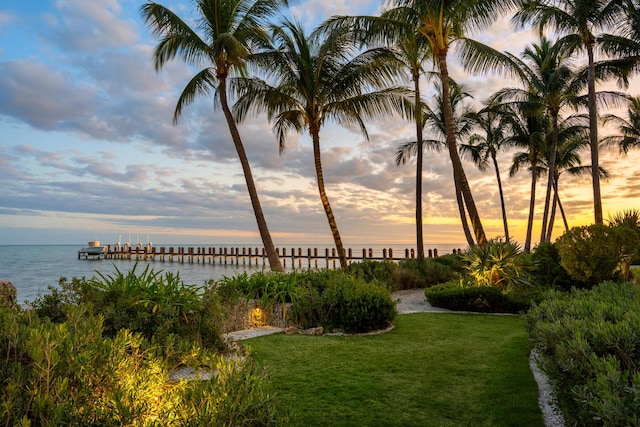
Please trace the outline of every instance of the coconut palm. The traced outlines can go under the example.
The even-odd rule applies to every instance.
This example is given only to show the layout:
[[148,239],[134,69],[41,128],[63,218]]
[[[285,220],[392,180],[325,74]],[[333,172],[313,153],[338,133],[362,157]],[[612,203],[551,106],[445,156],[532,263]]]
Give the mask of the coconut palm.
[[187,84],[180,95],[174,113],[173,121],[176,125],[184,107],[190,104],[199,96],[214,94],[224,113],[236,151],[240,160],[260,234],[272,270],[284,271],[271,237],[258,196],[251,170],[239,132],[230,110],[227,98],[227,79],[235,73],[244,74],[246,67],[245,59],[251,53],[252,45],[268,36],[261,25],[269,18],[275,15],[281,6],[286,4],[286,0],[195,0],[195,6],[198,16],[195,27],[191,27],[170,9],[154,2],[145,3],[140,9],[145,21],[160,41],[154,51],[154,60],[156,71],[161,70],[165,64],[177,56],[190,66],[199,67],[205,65]]
[[636,148],[640,148],[640,97],[631,97],[628,109],[628,119],[622,118],[613,114],[608,114],[602,117],[605,124],[612,124],[619,129],[620,134],[608,136],[603,139],[603,143],[608,146],[617,146],[622,154],[627,154],[630,149]]
[[477,243],[484,244],[487,240],[459,155],[455,130],[454,114],[450,101],[449,53],[454,45],[458,45],[461,62],[467,69],[485,71],[496,66],[497,62],[494,60],[498,53],[484,45],[467,38],[465,33],[470,30],[477,30],[489,27],[497,17],[511,10],[515,2],[511,0],[398,0],[391,0],[391,4],[397,11],[398,21],[411,22],[416,13],[420,20],[414,31],[423,35],[428,41],[440,78],[444,111],[447,149],[454,169],[454,180],[463,198],[465,207],[470,217]]
[[461,149],[464,154],[467,154],[481,171],[485,171],[489,165],[489,161],[491,161],[495,172],[498,186],[500,200],[505,238],[508,242],[510,240],[507,217],[501,178],[497,157],[498,152],[508,148],[510,140],[507,131],[507,126],[508,120],[500,111],[496,106],[489,105],[475,114],[471,115],[471,119],[480,133],[475,133],[470,136],[467,143],[461,145]]
[[[437,151],[447,148],[446,137],[446,127],[444,117],[444,102],[440,93],[439,87],[436,83],[436,94],[433,109],[427,105],[422,106],[423,127],[427,128],[434,137],[423,141],[422,148]],[[473,124],[470,118],[472,111],[469,106],[464,103],[466,99],[471,98],[470,94],[464,86],[451,82],[450,104],[453,106],[456,136],[462,141],[469,135]],[[469,246],[474,246],[474,239],[468,224],[466,213],[464,209],[464,203],[462,194],[458,185],[458,180],[454,179],[456,197],[463,230]],[[396,153],[396,165],[403,164],[412,156],[418,156],[420,144],[415,141],[410,141],[400,145]]]
[[503,117],[508,128],[509,135],[508,140],[509,145],[523,148],[527,151],[515,153],[510,170],[509,176],[514,176],[526,164],[531,175],[531,184],[527,227],[523,251],[528,254],[531,248],[532,234],[536,195],[536,185],[538,180],[544,172],[540,167],[540,153],[546,143],[545,131],[548,121],[548,115],[531,114],[527,109],[529,105],[526,103],[510,105],[503,109]]
[[329,119],[341,125],[358,129],[368,138],[364,118],[378,118],[396,111],[408,114],[410,110],[409,92],[405,89],[391,86],[399,72],[397,62],[391,61],[389,51],[384,49],[371,49],[356,53],[352,34],[345,30],[336,30],[329,33],[320,31],[307,35],[298,23],[286,21],[272,29],[272,41],[258,54],[252,58],[254,64],[264,71],[265,77],[272,85],[260,79],[240,79],[235,82],[239,97],[233,111],[240,121],[250,112],[258,113],[266,112],[279,141],[281,153],[285,148],[286,138],[290,131],[302,132],[306,129],[312,138],[315,169],[320,196],[334,240],[342,269],[347,270],[348,266],[344,248],[333,211],[326,193],[321,160],[320,131]]
[[569,52],[586,51],[588,60],[587,69],[588,104],[590,125],[590,141],[592,172],[592,181],[594,200],[594,213],[595,223],[603,224],[603,217],[599,175],[598,130],[598,124],[595,83],[596,78],[595,71],[594,51],[598,45],[600,32],[616,27],[622,20],[624,13],[621,0],[605,0],[601,1],[585,0],[530,0],[523,3],[522,8],[513,16],[513,21],[522,24],[536,24],[541,30],[548,28],[562,35],[557,44]]
[[576,99],[579,88],[574,79],[573,70],[567,65],[567,59],[559,45],[552,43],[543,37],[538,44],[533,44],[525,48],[521,59],[509,54],[511,60],[516,66],[513,70],[526,88],[503,88],[494,95],[495,102],[514,102],[524,104],[528,114],[548,114],[551,121],[552,133],[549,161],[549,167],[540,242],[546,241],[548,221],[551,204],[551,197],[553,186],[553,173],[558,141],[558,124],[561,112],[574,104]]

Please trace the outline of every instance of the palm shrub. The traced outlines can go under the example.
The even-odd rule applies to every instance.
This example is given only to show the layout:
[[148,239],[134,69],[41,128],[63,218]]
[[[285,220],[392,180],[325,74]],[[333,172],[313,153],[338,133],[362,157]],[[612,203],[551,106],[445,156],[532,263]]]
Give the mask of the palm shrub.
[[530,337],[534,347],[542,357],[541,366],[551,380],[554,388],[554,395],[569,425],[594,426],[609,426],[638,425],[640,410],[640,294],[640,288],[629,283],[605,282],[589,290],[577,290],[571,293],[555,292],[528,313]]
[[[617,213],[607,221],[610,227],[620,227],[625,231],[627,231],[628,242],[624,242],[628,245],[633,245],[633,241],[637,240],[637,246],[635,249],[635,254],[630,253],[628,258],[624,259],[625,264],[622,268],[627,268],[632,264],[636,264],[640,263],[640,210],[636,209],[628,209]],[[628,279],[630,275],[622,273]],[[639,237],[634,240],[633,236]]]
[[519,245],[512,241],[505,241],[501,239],[491,239],[487,243],[470,248],[462,254],[462,259],[466,264],[465,268],[468,274],[477,286],[495,287],[502,291],[508,292],[526,285],[530,285],[530,274],[534,268],[530,258],[525,256],[521,253]]

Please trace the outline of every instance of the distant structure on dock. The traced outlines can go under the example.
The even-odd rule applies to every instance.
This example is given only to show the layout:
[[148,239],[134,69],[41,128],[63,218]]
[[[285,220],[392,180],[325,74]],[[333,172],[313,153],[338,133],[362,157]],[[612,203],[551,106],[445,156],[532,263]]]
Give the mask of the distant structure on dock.
[[89,241],[87,246],[78,251],[78,259],[85,258],[83,259],[98,258],[104,257],[108,250],[108,246],[102,246],[98,240],[93,241]]
[[[109,245],[101,246],[99,241],[89,242],[89,247],[81,249],[78,253],[78,259],[102,258],[140,261],[138,260],[150,261],[231,265],[265,266],[268,260],[265,249],[254,248],[202,247],[164,247],[157,248],[150,243],[144,246],[140,243],[134,248],[128,242],[121,246],[118,242],[113,248]],[[318,268],[322,266],[328,268],[335,268],[338,258],[335,248],[322,250],[308,248],[304,252],[302,248],[278,248],[277,253],[286,268],[288,260],[292,268]],[[405,249],[401,256],[397,256],[391,248],[383,249],[381,253],[374,254],[374,250],[363,248],[361,252],[356,254],[350,249],[346,250],[349,263],[370,260],[379,260],[398,261],[415,258],[415,249]],[[429,249],[427,253],[429,258],[438,256],[438,249]],[[452,253],[460,253],[462,249],[454,249]]]

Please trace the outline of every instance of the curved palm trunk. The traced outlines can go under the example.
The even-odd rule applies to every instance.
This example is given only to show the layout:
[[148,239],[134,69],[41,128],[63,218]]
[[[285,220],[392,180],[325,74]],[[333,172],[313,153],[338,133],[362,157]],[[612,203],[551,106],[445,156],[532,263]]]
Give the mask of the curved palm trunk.
[[531,244],[533,223],[535,207],[536,186],[537,180],[537,150],[534,150],[531,165],[532,170],[531,191],[527,229],[524,247],[524,252],[529,253],[531,248]]
[[272,271],[285,272],[272,240],[261,206],[253,178],[250,166],[243,146],[239,132],[228,105],[226,89],[226,77],[218,77],[220,86],[220,101],[232,138],[235,147],[242,166],[243,171],[257,223],[259,231],[269,262],[270,267]]
[[494,165],[499,192],[501,205],[503,222],[505,234],[505,240],[510,241],[506,211],[502,186],[499,168],[496,156],[495,150],[491,150],[491,155]]
[[464,203],[461,191],[460,191],[457,180],[454,178],[455,189],[456,197],[457,202],[461,219],[462,228],[469,247],[474,247],[475,245],[474,239],[469,226],[467,219],[466,212],[464,208]]
[[[453,109],[451,103],[449,77],[445,55],[438,55],[438,64],[440,69],[440,73],[443,95],[442,94],[447,145],[454,172],[454,178],[461,193],[468,213],[477,243],[481,245],[487,242],[485,233],[467,180],[457,148]],[[464,221],[462,214],[460,218]],[[463,206],[460,213],[464,210]]]
[[557,192],[557,188],[554,184],[554,194],[551,211],[549,222],[549,225],[547,230],[546,241],[551,241],[552,232],[555,224],[555,219],[557,207],[557,203],[559,199]]
[[414,74],[413,78],[414,82],[416,114],[415,118],[416,122],[417,153],[416,172],[416,232],[417,258],[420,261],[425,259],[423,232],[422,192],[423,153],[423,140],[422,117],[419,83],[419,74]]
[[592,182],[594,198],[594,218],[596,224],[603,224],[603,219],[602,204],[600,186],[600,177],[598,139],[597,108],[596,102],[595,83],[595,69],[594,62],[593,43],[587,43],[588,63],[588,102],[589,116],[590,138],[591,163],[592,167]]
[[551,196],[554,178],[554,173],[556,156],[558,135],[558,114],[554,112],[552,115],[552,144],[549,155],[548,170],[547,188],[546,192],[544,209],[542,223],[540,242],[547,242],[547,235],[548,223],[551,200]]
[[341,267],[343,271],[348,272],[348,265],[346,257],[346,254],[332,209],[328,198],[326,194],[323,174],[321,162],[320,147],[319,131],[315,129],[310,129],[310,133],[312,137],[313,143],[314,160],[317,178],[318,187],[320,196],[327,218],[334,240]]

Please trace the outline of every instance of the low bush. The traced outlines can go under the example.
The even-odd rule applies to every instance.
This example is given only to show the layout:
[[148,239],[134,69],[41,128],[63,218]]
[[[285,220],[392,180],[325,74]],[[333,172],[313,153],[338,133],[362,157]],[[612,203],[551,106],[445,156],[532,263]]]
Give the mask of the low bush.
[[463,267],[460,256],[451,254],[433,258],[427,258],[422,261],[415,259],[400,260],[395,280],[395,290],[401,290],[419,288],[424,288],[449,281],[460,277]]
[[148,340],[163,342],[169,335],[177,335],[208,347],[222,349],[226,346],[220,335],[221,313],[219,298],[215,292],[206,292],[203,288],[186,284],[180,280],[179,276],[168,272],[162,275],[162,271],[155,272],[148,264],[143,272],[137,274],[135,265],[128,273],[123,273],[118,270],[112,275],[100,275],[88,280],[84,278],[74,278],[71,282],[61,279],[59,290],[51,289],[52,293],[35,299],[28,304],[41,317],[46,317],[57,323],[66,320],[68,306],[83,304],[93,313],[102,315],[105,335],[113,337],[122,329],[139,333]]
[[535,301],[542,299],[541,292],[532,288],[523,290],[506,293],[495,287],[479,286],[471,285],[463,281],[457,280],[434,286],[425,290],[425,296],[431,305],[456,311],[465,311],[489,313],[517,313],[526,312]]
[[349,267],[349,273],[353,276],[368,283],[374,282],[385,287],[391,291],[395,291],[395,283],[399,268],[395,262],[389,261],[378,261],[364,260],[366,261],[353,263]]
[[397,313],[394,302],[386,288],[373,284],[368,284],[363,281],[339,272],[324,272],[313,275],[309,275],[299,282],[292,294],[294,316],[299,324],[303,327],[321,326],[328,330],[339,329],[349,333],[359,333],[386,328],[390,325]]
[[[37,316],[35,311],[0,308],[0,346],[3,350],[0,362],[0,415],[3,425],[29,426],[62,425],[85,426],[116,426],[127,425],[146,426],[169,425],[277,425],[282,423],[272,401],[273,396],[264,372],[255,368],[250,360],[245,362],[240,358],[227,358],[176,337],[167,341],[166,346],[151,343],[139,334],[122,329],[112,336],[105,334],[102,316],[93,316],[86,306],[76,305],[66,310],[66,319],[59,323]],[[211,373],[210,379],[186,380],[170,380],[171,370],[177,366],[191,368],[193,372]]]
[[570,425],[593,426],[639,425],[640,418],[640,288],[629,283],[606,282],[589,290],[577,290],[570,294],[557,292],[529,312],[528,319],[531,340],[535,348],[542,357],[542,367],[551,380],[558,403]]
[[559,237],[555,243],[558,249],[561,264],[573,279],[584,283],[588,286],[592,286],[604,281],[617,279],[628,274],[630,262],[637,253],[638,241],[639,237],[622,227],[610,227],[603,225],[595,224],[593,225],[573,228]]
[[535,267],[531,273],[532,283],[537,286],[548,287],[565,290],[567,291],[574,287],[581,287],[583,283],[572,279],[568,273],[560,263],[560,256],[556,245],[550,242],[543,242],[536,246],[531,256],[531,260]]

